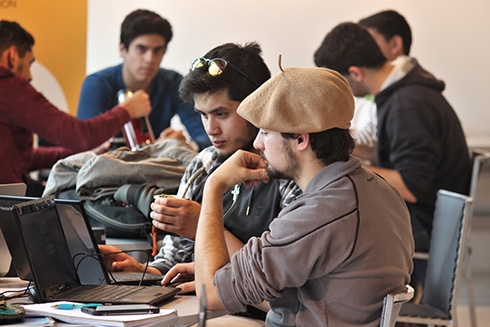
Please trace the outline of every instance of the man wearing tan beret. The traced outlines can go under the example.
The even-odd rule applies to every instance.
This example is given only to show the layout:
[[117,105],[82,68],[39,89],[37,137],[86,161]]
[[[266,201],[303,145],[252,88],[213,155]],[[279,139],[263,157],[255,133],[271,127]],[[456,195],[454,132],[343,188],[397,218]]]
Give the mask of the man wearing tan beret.
[[[386,294],[403,290],[409,279],[412,268],[413,239],[411,233],[409,214],[404,201],[398,192],[382,178],[361,166],[360,160],[349,155],[355,144],[348,130],[354,109],[353,95],[347,81],[337,72],[322,68],[290,68],[284,70],[265,83],[243,101],[238,108],[237,113],[260,129],[253,145],[263,156],[240,150],[223,163],[206,181],[196,237],[195,252],[195,266],[187,265],[185,270],[177,266],[170,270],[167,279],[179,272],[195,273],[197,296],[205,296],[209,310],[226,310],[232,313],[244,311],[247,306],[267,301],[270,307],[266,320],[266,326],[379,326],[383,300]],[[230,258],[227,252],[223,229],[223,193],[235,184],[242,182],[248,187],[277,177],[292,179],[300,186],[304,193],[282,211],[270,226],[270,231],[250,239],[242,249]]]

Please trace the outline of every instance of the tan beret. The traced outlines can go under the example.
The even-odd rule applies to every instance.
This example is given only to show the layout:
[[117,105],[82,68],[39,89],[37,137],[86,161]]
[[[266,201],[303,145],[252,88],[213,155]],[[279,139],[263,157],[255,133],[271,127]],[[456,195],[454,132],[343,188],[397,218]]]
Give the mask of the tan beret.
[[335,71],[324,68],[286,68],[266,82],[242,101],[237,110],[238,114],[258,128],[279,132],[290,133],[315,133],[334,128],[348,129],[354,112],[354,99],[350,86],[343,76]]

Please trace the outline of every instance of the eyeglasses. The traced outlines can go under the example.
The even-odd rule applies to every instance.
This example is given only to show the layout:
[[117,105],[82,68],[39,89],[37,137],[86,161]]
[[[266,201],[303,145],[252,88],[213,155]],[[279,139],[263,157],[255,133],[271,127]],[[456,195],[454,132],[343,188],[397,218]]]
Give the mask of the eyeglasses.
[[191,71],[207,66],[209,75],[215,77],[223,73],[227,66],[229,66],[236,70],[239,73],[248,79],[257,86],[260,85],[248,75],[241,70],[230,62],[222,58],[215,58],[211,59],[200,57],[195,59],[192,63],[191,67]]

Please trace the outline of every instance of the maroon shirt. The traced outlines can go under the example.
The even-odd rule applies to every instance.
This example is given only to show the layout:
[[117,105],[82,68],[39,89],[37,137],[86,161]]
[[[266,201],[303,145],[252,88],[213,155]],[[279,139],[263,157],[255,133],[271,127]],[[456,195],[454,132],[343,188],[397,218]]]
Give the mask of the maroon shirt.
[[[24,182],[23,176],[33,170],[45,168],[49,168],[58,160],[74,153],[89,150],[98,146],[120,131],[123,126],[130,118],[128,113],[121,107],[117,106],[101,115],[90,120],[82,121],[60,110],[53,105],[40,93],[35,90],[27,80],[16,76],[4,67],[0,67],[0,183]],[[56,147],[33,147],[33,134],[37,134],[42,138],[56,145]]]

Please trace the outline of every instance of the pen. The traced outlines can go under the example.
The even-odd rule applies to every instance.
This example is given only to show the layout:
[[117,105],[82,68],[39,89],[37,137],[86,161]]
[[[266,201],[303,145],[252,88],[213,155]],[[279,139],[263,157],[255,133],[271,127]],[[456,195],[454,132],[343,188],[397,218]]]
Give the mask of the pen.
[[60,303],[55,305],[54,304],[53,308],[64,310],[81,309],[82,307],[89,306],[99,306],[102,304],[96,303],[87,303],[83,304],[65,303]]

